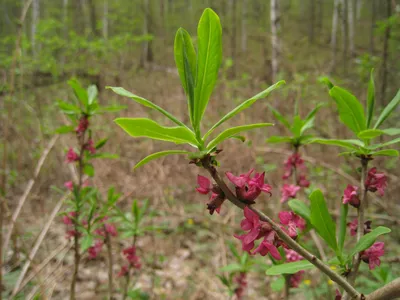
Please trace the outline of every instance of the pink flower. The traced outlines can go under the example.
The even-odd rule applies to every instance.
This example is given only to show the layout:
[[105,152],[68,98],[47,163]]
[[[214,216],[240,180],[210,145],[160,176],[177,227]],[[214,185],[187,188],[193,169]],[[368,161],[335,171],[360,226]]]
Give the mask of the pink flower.
[[255,204],[254,200],[262,193],[260,192],[265,192],[271,194],[272,187],[269,185],[264,183],[265,173],[256,173],[253,178],[249,178],[254,169],[251,169],[248,173],[242,174],[238,176],[234,176],[231,172],[226,172],[226,175],[231,182],[235,185],[236,191],[236,196],[241,200],[249,204]]
[[369,264],[369,269],[371,270],[375,268],[376,266],[380,266],[380,261],[379,257],[384,255],[384,243],[382,242],[375,242],[370,248],[360,253],[360,256],[363,261]]
[[94,246],[89,247],[88,250],[89,259],[95,259],[101,251],[103,244],[103,242],[99,240],[97,241],[96,241]]
[[335,300],[341,300],[342,298],[342,296],[339,290],[340,289],[336,289],[335,294]]
[[244,214],[245,218],[241,223],[241,228],[246,231],[248,230],[250,231],[246,234],[240,236],[234,235],[234,237],[238,238],[242,243],[242,249],[250,253],[250,251],[254,246],[254,242],[258,237],[260,233],[261,227],[261,225],[260,220],[258,215],[246,206],[244,209]]
[[288,157],[289,158],[285,161],[284,166],[285,172],[282,178],[283,179],[288,179],[292,174],[294,169],[300,168],[304,169],[305,168],[303,159],[301,157],[299,153],[295,153]]
[[199,193],[207,195],[210,192],[212,188],[212,184],[210,180],[206,177],[199,175],[198,174],[197,181],[197,182],[199,186],[200,187],[196,188],[196,191],[200,192]]
[[355,219],[351,222],[347,223],[347,225],[350,229],[350,232],[351,236],[355,236],[357,232],[358,224],[358,220],[357,218]]
[[386,189],[387,185],[387,178],[385,174],[383,173],[377,173],[377,171],[376,167],[374,167],[370,169],[368,173],[367,178],[365,181],[365,187],[368,191],[375,192],[377,191],[380,196],[384,196],[384,190]]
[[310,186],[310,182],[309,182],[304,174],[301,174],[299,177],[298,181],[298,185],[301,187],[309,188],[308,187]]
[[136,256],[136,249],[134,245],[123,250],[123,254],[130,264],[132,266],[137,269],[139,269],[141,268],[141,264],[138,256]]
[[302,276],[305,271],[303,270],[301,270],[297,272],[296,273],[291,275],[290,278],[290,286],[293,288],[298,288],[302,280]]
[[86,116],[82,116],[76,129],[75,130],[78,135],[79,135],[85,132],[87,129],[89,125],[89,122]]
[[270,253],[272,257],[276,259],[276,260],[280,260],[281,256],[277,248],[274,244],[275,240],[275,233],[276,232],[272,231],[264,237],[264,239],[254,251],[252,254],[260,253],[260,255],[264,256]]
[[85,149],[89,151],[91,154],[95,154],[96,152],[96,148],[94,147],[94,143],[92,139],[89,139],[85,147]]
[[122,277],[128,275],[129,271],[129,266],[125,265],[126,266],[122,266],[121,269],[117,275],[117,277]]
[[66,233],[66,239],[70,239],[74,237],[80,235],[78,234],[80,233],[75,230],[70,229],[72,230],[67,230]]
[[247,286],[246,273],[242,272],[235,278],[235,282],[239,285],[234,289],[235,295],[237,300],[242,300],[244,296],[244,292],[245,292]]
[[358,187],[356,186],[352,186],[349,183],[344,191],[343,200],[343,204],[348,204],[348,203],[354,207],[358,208],[360,205],[360,200],[358,196]]
[[294,185],[284,184],[282,188],[281,189],[282,196],[280,202],[283,203],[287,202],[289,198],[295,198],[297,193],[301,188],[298,186]]
[[70,147],[67,153],[66,160],[67,163],[71,163],[79,160],[80,158],[78,154],[71,148]]
[[114,237],[118,235],[116,227],[114,224],[108,224],[108,223],[104,225],[105,229],[106,232],[110,234],[110,235]]
[[295,251],[291,249],[285,249],[286,259],[287,262],[293,262],[303,260],[304,258],[299,254]]
[[72,191],[73,189],[73,182],[72,181],[68,181],[64,183],[64,188],[65,186],[68,190]]
[[287,225],[288,227],[288,232],[290,237],[295,238],[297,235],[297,228],[301,229],[299,230],[304,230],[306,225],[306,223],[304,219],[292,212],[286,211],[281,211],[278,216],[282,225]]
[[73,224],[73,220],[71,220],[77,216],[76,212],[69,212],[68,214],[63,216],[63,223],[66,225],[71,225]]

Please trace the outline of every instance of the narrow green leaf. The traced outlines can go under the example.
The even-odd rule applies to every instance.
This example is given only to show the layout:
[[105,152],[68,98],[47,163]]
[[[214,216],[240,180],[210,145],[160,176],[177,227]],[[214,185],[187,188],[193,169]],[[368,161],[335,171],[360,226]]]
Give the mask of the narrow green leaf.
[[194,90],[195,82],[194,82],[196,71],[196,53],[190,36],[188,32],[182,28],[179,28],[177,32],[175,37],[174,50],[175,61],[182,84],[185,92],[188,98],[188,102],[189,114],[192,125],[194,126],[193,118],[194,116]]
[[373,73],[374,69],[371,69],[369,85],[368,84],[367,101],[367,122],[366,127],[369,128],[372,121],[374,111],[375,99],[375,86],[374,82]]
[[95,172],[94,169],[93,165],[88,163],[87,162],[84,166],[83,172],[90,177],[93,177]]
[[109,106],[103,106],[99,107],[93,111],[97,114],[109,113],[116,112],[126,109],[128,107],[125,105],[113,105]]
[[266,275],[274,275],[289,274],[293,274],[298,272],[298,271],[310,269],[314,268],[313,264],[306,260],[300,260],[302,261],[291,262],[273,266],[266,271]]
[[385,143],[381,144],[380,148],[381,147],[385,147],[390,145],[395,144],[400,142],[400,138],[395,138],[397,139],[394,139]]
[[311,205],[311,223],[318,233],[335,252],[338,248],[336,238],[336,226],[329,212],[323,195],[321,191],[317,189],[310,195]]
[[293,140],[292,139],[291,137],[283,136],[272,136],[265,141],[268,143],[289,143]]
[[347,222],[348,208],[348,204],[341,204],[340,209],[339,231],[338,242],[339,251],[342,252],[346,236]]
[[88,105],[91,105],[97,97],[98,93],[98,91],[96,85],[90,85],[87,90],[88,100]]
[[56,129],[55,132],[55,133],[59,134],[63,134],[71,132],[75,130],[75,126],[71,126],[67,125],[66,126],[62,126]]
[[332,145],[341,147],[354,150],[358,150],[358,147],[363,147],[365,146],[363,142],[359,140],[349,139],[345,140],[333,139],[312,139],[307,142],[309,143],[316,143],[321,144]]
[[239,133],[240,132],[247,131],[253,129],[271,126],[274,124],[270,123],[259,123],[257,124],[244,125],[230,128],[225,130],[221,133],[207,145],[207,149],[211,149],[218,145],[221,142]]
[[211,8],[206,8],[201,17],[198,26],[198,45],[197,68],[197,72],[195,92],[195,106],[194,111],[195,115],[194,120],[195,127],[198,128],[217,80],[218,72],[222,58],[222,29],[218,15]]
[[308,222],[311,223],[311,211],[307,204],[306,204],[302,201],[295,199],[288,201],[288,203],[289,207],[291,208],[293,212],[300,216]]
[[280,291],[284,288],[285,284],[285,278],[282,276],[280,276],[269,285],[271,285],[271,289],[275,292],[279,292]]
[[182,150],[165,150],[167,151],[163,151],[155,153],[154,153],[146,157],[137,163],[134,167],[134,169],[136,169],[146,164],[151,161],[159,158],[165,156],[175,154],[189,154],[190,152]]
[[385,129],[381,130],[385,133],[384,134],[392,136],[396,135],[400,135],[400,128],[387,128],[389,129]]
[[373,156],[386,156],[397,157],[399,156],[399,152],[397,150],[391,149],[384,149],[386,150],[382,150],[369,153]]
[[186,126],[185,124],[184,124],[171,114],[155,104],[148,100],[138,96],[128,91],[121,87],[113,87],[107,86],[106,88],[111,90],[117,94],[123,96],[131,98],[131,99],[140,104],[146,107],[148,107],[154,109],[158,111],[164,115],[172,121],[178,125],[187,127]]
[[364,114],[364,110],[361,104],[356,97],[346,90],[335,86],[329,91],[329,93],[336,103],[338,108],[340,119],[344,124],[356,134],[357,134],[361,131],[366,129],[366,123]]
[[301,130],[304,124],[303,120],[301,119],[299,115],[295,115],[297,116],[294,116],[292,126],[291,125],[290,130],[294,136],[295,137],[297,138],[300,137],[301,133]]
[[100,140],[95,144],[95,149],[98,150],[100,149],[107,143],[108,139],[109,138],[105,138]]
[[242,111],[248,108],[258,100],[265,98],[274,90],[279,88],[286,83],[286,82],[282,80],[276,83],[258,94],[247,100],[242,103],[228,113],[223,117],[214,125],[211,128],[204,136],[203,138],[204,140],[219,126]]
[[272,107],[273,106],[268,105],[269,108],[273,114],[276,119],[283,125],[288,129],[291,130],[291,126],[288,120],[277,110]]
[[72,104],[65,102],[61,100],[58,100],[57,103],[58,107],[66,114],[71,115],[77,114],[81,114],[81,112],[80,108]]
[[324,106],[324,104],[318,104],[307,116],[305,120],[303,121],[303,125],[300,132],[301,135],[307,130],[313,127],[316,113],[318,112],[320,108]]
[[166,141],[174,143],[179,144],[187,143],[192,145],[196,145],[198,144],[195,137],[193,132],[186,127],[181,126],[173,127],[165,127],[160,125],[156,122],[152,120],[145,118],[118,118],[114,120],[117,124],[129,134],[134,137],[147,137],[153,139]]
[[324,76],[320,77],[319,76],[318,80],[320,83],[324,83],[327,86],[329,90],[333,88],[334,86],[331,81],[330,81],[328,77]]
[[74,93],[77,98],[82,104],[86,109],[88,106],[88,94],[87,92],[80,84],[76,79],[72,79],[68,81],[68,84],[73,88],[74,92]]
[[379,226],[366,235],[362,236],[350,253],[349,256],[350,258],[354,256],[355,254],[367,249],[373,245],[378,236],[392,232],[390,231],[392,230],[386,227],[380,226]]
[[384,131],[377,129],[369,129],[361,131],[357,134],[358,138],[363,139],[372,139],[381,135],[384,134]]
[[374,127],[374,129],[376,129],[388,118],[395,108],[399,105],[400,101],[400,88],[397,93],[393,99],[391,101],[384,109],[380,115]]
[[118,159],[119,157],[119,155],[110,153],[102,152],[103,153],[98,153],[90,155],[90,158],[95,158],[112,159]]
[[84,236],[81,240],[81,251],[84,252],[90,247],[92,246],[93,242],[93,236],[87,234],[87,235]]
[[234,272],[238,272],[242,271],[243,267],[239,264],[237,263],[234,263],[227,265],[221,268],[220,271],[223,272],[233,273]]

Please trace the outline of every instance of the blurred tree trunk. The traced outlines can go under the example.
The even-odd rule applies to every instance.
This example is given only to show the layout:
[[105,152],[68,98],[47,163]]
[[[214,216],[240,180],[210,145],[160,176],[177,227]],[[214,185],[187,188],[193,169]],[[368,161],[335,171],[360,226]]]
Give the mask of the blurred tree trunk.
[[309,0],[309,8],[308,10],[310,14],[309,25],[309,42],[312,43],[314,42],[314,37],[315,19],[315,0]]
[[318,10],[317,14],[318,18],[318,24],[317,24],[320,34],[322,31],[323,27],[324,15],[323,4],[324,0],[318,0],[318,4],[317,8]]
[[31,39],[32,53],[35,58],[37,55],[38,45],[36,45],[36,38],[37,24],[39,19],[40,11],[40,7],[39,0],[33,0],[32,5],[32,13],[31,32]]
[[244,54],[247,50],[247,33],[246,29],[247,25],[247,0],[242,0],[242,4],[241,21],[241,50]]
[[96,7],[94,1],[95,0],[88,0],[88,2],[90,13],[90,24],[92,33],[96,36],[100,36],[100,35],[97,29],[97,24],[96,11]]
[[278,1],[280,0],[270,0],[270,13],[271,31],[271,35],[272,53],[271,58],[272,78],[272,82],[275,82],[277,80],[277,76],[279,69],[279,63],[280,45],[279,36],[280,19]]
[[347,73],[347,52],[348,44],[347,46],[348,34],[347,11],[347,4],[348,0],[341,0],[341,19],[342,43],[342,50],[343,58],[342,56],[343,64],[343,71],[346,76]]
[[336,54],[337,50],[337,29],[338,25],[339,9],[339,1],[341,0],[334,0],[334,4],[332,22],[331,42],[332,60],[332,70],[333,70],[336,64],[336,60],[337,58]]
[[103,7],[103,37],[106,41],[108,38],[108,0],[104,0]]
[[370,54],[373,55],[374,51],[374,33],[376,18],[376,2],[375,0],[371,0],[371,6],[372,4],[371,13],[371,19],[370,36]]
[[391,25],[388,19],[392,16],[391,0],[386,0],[386,24],[384,36],[384,39],[382,55],[382,71],[381,92],[381,103],[382,105],[386,105],[385,100],[385,94],[387,85],[388,77],[388,67],[387,69],[389,54],[389,44],[391,32]]
[[361,17],[361,12],[363,4],[363,0],[356,0],[356,17],[357,21],[359,21]]
[[[143,11],[144,15],[143,20],[143,35],[147,35],[153,33],[152,29],[151,9],[151,5],[149,1],[150,0],[143,0]],[[152,62],[153,60],[152,42],[150,39],[150,41],[146,39],[142,44],[142,52],[139,66],[140,68],[144,68],[147,62]]]
[[353,0],[348,0],[347,8],[348,14],[348,27],[349,35],[348,33],[349,41],[349,45],[350,53],[351,57],[354,57],[355,53],[354,38],[354,15],[353,4]]
[[[67,43],[68,39],[68,0],[63,0],[62,12],[63,28],[63,38],[65,43]],[[60,72],[63,72],[66,59],[65,54],[65,50],[63,50],[62,53],[61,59],[61,63]]]
[[231,78],[235,78],[236,74],[236,63],[237,65],[236,58],[236,48],[237,40],[236,42],[237,29],[236,22],[237,0],[230,0],[230,4],[231,22],[231,37],[230,35],[231,43],[231,50],[232,66],[230,70],[230,76]]

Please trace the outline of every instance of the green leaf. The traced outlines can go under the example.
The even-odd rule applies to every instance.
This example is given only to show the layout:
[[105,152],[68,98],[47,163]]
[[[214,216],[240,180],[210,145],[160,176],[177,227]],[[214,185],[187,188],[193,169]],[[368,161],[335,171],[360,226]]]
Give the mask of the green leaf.
[[60,134],[67,134],[65,133],[73,132],[75,130],[75,126],[71,126],[67,125],[68,126],[62,126],[56,129],[55,132],[55,133]]
[[125,105],[113,105],[109,106],[103,106],[99,107],[93,111],[97,114],[101,114],[109,112],[109,113],[116,112],[126,109],[128,107]]
[[176,34],[175,38],[174,47],[174,51],[175,61],[182,84],[183,87],[188,99],[189,114],[192,125],[195,126],[193,121],[195,105],[194,100],[194,88],[195,84],[194,79],[194,74],[196,74],[196,53],[190,36],[188,32],[182,28],[179,28]]
[[88,94],[87,92],[80,84],[76,79],[72,79],[68,81],[68,84],[73,88],[74,92],[74,93],[77,98],[82,104],[86,109],[88,106]]
[[384,134],[384,131],[377,129],[369,129],[361,131],[357,134],[358,138],[363,139],[372,139],[381,135]]
[[365,145],[362,141],[358,140],[350,139],[343,140],[335,139],[312,139],[307,142],[309,143],[317,143],[322,144],[333,145],[345,148],[354,150],[358,150],[358,147],[364,147]]
[[356,134],[357,134],[361,131],[366,129],[366,125],[363,107],[356,97],[349,92],[344,89],[334,86],[329,92],[329,93],[336,103],[338,108],[340,119],[344,124]]
[[349,258],[353,257],[355,254],[367,249],[373,245],[378,236],[392,232],[390,231],[392,230],[386,227],[380,226],[370,232],[360,238],[360,239],[352,250],[349,255]]
[[393,99],[391,101],[384,109],[380,115],[374,127],[374,129],[378,128],[390,115],[397,106],[399,105],[400,101],[400,88],[397,93]]
[[242,271],[243,267],[240,264],[234,263],[227,265],[221,268],[220,271],[222,272],[226,272],[230,273],[234,272],[238,272]]
[[273,106],[268,105],[269,109],[270,109],[274,116],[278,121],[282,123],[282,125],[283,125],[290,130],[291,128],[291,126],[288,120],[278,111],[272,107]]
[[391,149],[384,149],[386,150],[382,150],[369,153],[374,156],[386,156],[397,157],[399,156],[399,152],[397,150]]
[[148,100],[138,96],[128,91],[121,87],[113,87],[107,86],[106,88],[111,90],[117,94],[123,96],[131,98],[131,99],[140,104],[146,107],[148,107],[154,109],[158,111],[164,115],[172,121],[178,125],[183,126],[187,126],[184,124],[171,114],[160,107]]
[[320,108],[324,106],[323,104],[318,104],[307,116],[305,120],[304,122],[303,120],[303,125],[300,132],[301,135],[307,130],[313,127],[314,125],[315,116],[317,112],[318,112]]
[[195,131],[198,129],[203,115],[205,111],[216,82],[222,58],[222,29],[218,15],[211,8],[206,8],[201,17],[198,26],[198,45],[197,68],[197,73],[195,91],[195,100],[194,117]]
[[175,127],[165,127],[160,125],[156,122],[152,120],[145,118],[118,118],[114,120],[117,124],[129,134],[134,137],[147,137],[153,139],[166,141],[175,143],[180,144],[187,143],[192,145],[196,145],[198,144],[193,132],[186,127],[181,126]]
[[295,137],[297,138],[300,137],[301,133],[301,130],[304,124],[302,119],[301,119],[299,115],[295,115],[297,116],[294,116],[292,126],[291,125],[290,130],[294,136]]
[[338,248],[336,238],[336,226],[329,212],[323,195],[321,191],[317,189],[310,195],[311,205],[311,223],[318,233],[326,242],[333,250],[337,251]]
[[90,247],[92,246],[93,242],[93,236],[89,235],[85,235],[81,240],[81,251],[84,252]]
[[400,128],[387,128],[389,129],[385,129],[381,130],[385,133],[384,134],[392,136],[396,135],[400,135]]
[[228,120],[236,115],[240,112],[248,108],[258,100],[265,98],[274,90],[279,88],[280,87],[286,83],[283,80],[276,83],[258,94],[247,100],[242,103],[228,113],[223,117],[214,125],[211,128],[204,136],[203,139],[205,140],[213,131],[216,128]]
[[62,101],[63,100],[58,100],[57,104],[60,109],[66,114],[68,115],[81,114],[81,112],[80,108],[72,104]]
[[291,208],[293,212],[305,219],[307,222],[311,223],[311,211],[307,204],[306,204],[302,201],[295,199],[288,201],[288,203],[289,207]]
[[113,159],[118,159],[119,157],[119,155],[110,153],[102,152],[104,153],[98,153],[90,155],[90,158],[96,158]]
[[218,145],[221,142],[235,135],[240,132],[247,131],[253,129],[271,126],[274,124],[270,123],[259,123],[257,124],[244,125],[240,126],[234,127],[227,129],[221,133],[207,145],[207,149],[211,149]]
[[93,177],[95,172],[94,169],[93,165],[88,163],[87,162],[84,166],[83,172],[90,177]]
[[91,105],[97,97],[98,91],[96,85],[90,85],[87,90],[88,100],[88,105]]
[[395,138],[397,139],[394,139],[385,143],[381,144],[380,147],[385,147],[390,145],[395,144],[400,142],[400,138]]
[[151,161],[159,158],[165,156],[175,154],[189,154],[190,152],[182,150],[165,150],[167,151],[163,151],[155,153],[154,153],[146,157],[137,163],[134,167],[134,169],[136,169],[146,164]]
[[375,99],[375,86],[374,82],[373,73],[374,69],[371,69],[369,85],[368,84],[367,101],[367,122],[366,127],[369,128],[372,121],[374,111]]
[[107,143],[108,139],[109,138],[105,138],[100,140],[95,144],[95,149],[98,150],[100,149]]
[[283,137],[285,136],[272,136],[265,141],[268,143],[288,143],[292,142],[292,138],[287,136]]
[[298,272],[298,271],[310,269],[314,268],[314,265],[309,262],[310,261],[304,260],[300,260],[302,261],[291,262],[273,266],[266,271],[266,275],[274,275],[289,274],[293,274]]
[[285,278],[282,276],[280,276],[269,285],[271,285],[271,289],[275,292],[279,292],[280,291],[284,288],[285,284]]
[[324,76],[320,77],[319,76],[318,80],[320,83],[324,83],[329,89],[332,89],[334,86],[331,81],[330,81],[328,77]]
[[348,208],[348,204],[341,204],[340,209],[339,231],[338,242],[339,251],[342,252],[346,236],[347,222]]

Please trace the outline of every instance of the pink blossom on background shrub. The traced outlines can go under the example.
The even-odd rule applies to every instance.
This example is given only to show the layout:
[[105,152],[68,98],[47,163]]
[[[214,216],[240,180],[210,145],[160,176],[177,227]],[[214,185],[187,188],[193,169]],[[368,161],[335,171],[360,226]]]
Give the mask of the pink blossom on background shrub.
[[140,259],[139,258],[136,254],[136,248],[135,246],[131,246],[131,247],[126,248],[123,250],[123,254],[131,266],[136,269],[140,269],[141,267]]
[[74,185],[72,181],[68,181],[64,183],[64,188],[65,186],[68,190],[72,191],[73,189],[73,185]]
[[89,259],[95,259],[101,251],[102,250],[103,242],[99,240],[98,239],[95,243],[95,245],[88,248],[88,253]]
[[94,147],[94,143],[92,139],[89,139],[85,147],[85,149],[89,151],[91,154],[95,154],[96,152],[96,148]]
[[368,171],[367,179],[366,177],[365,183],[365,187],[368,191],[375,192],[377,191],[380,196],[384,196],[384,190],[386,189],[387,185],[387,178],[385,174],[383,173],[377,173],[377,170],[375,166]]
[[89,126],[89,121],[87,117],[83,115],[79,121],[77,128],[76,126],[75,132],[79,135],[80,135],[86,131]]
[[[350,229],[350,234],[351,236],[355,236],[357,232],[358,228],[358,219],[356,218],[351,222],[347,223],[347,225]],[[371,225],[372,221],[368,220],[364,223],[364,234],[371,232]]]
[[283,211],[279,212],[278,216],[282,225],[284,225],[288,226],[288,234],[293,238],[297,236],[297,228],[301,229],[299,230],[304,230],[306,225],[306,223],[304,219],[292,212],[286,211]]
[[359,187],[348,184],[345,190],[344,189],[343,200],[343,204],[349,204],[357,208],[360,206],[360,200],[358,196],[358,188]]
[[280,200],[281,203],[284,203],[288,201],[290,197],[291,198],[295,198],[297,193],[301,188],[298,186],[294,185],[284,184],[282,188],[281,189],[282,196]]
[[370,248],[360,253],[360,257],[364,262],[369,264],[369,269],[371,270],[375,268],[376,266],[380,266],[381,260],[380,262],[380,257],[384,255],[385,251],[384,250],[384,243],[382,242],[375,242]]
[[[293,262],[303,260],[304,258],[292,249],[284,249],[285,251],[286,257],[286,261],[289,262]],[[305,272],[304,270],[300,270],[300,271],[295,273],[290,276],[290,286],[296,288],[298,287],[301,282],[303,273]]]
[[246,273],[242,272],[235,278],[235,281],[238,286],[235,288],[234,292],[237,300],[242,300],[244,296],[245,291],[247,287]]
[[71,163],[79,160],[80,158],[78,154],[71,148],[69,148],[69,149],[66,156],[66,161],[67,163]]
[[288,157],[284,164],[284,169],[285,171],[283,176],[282,179],[288,179],[293,174],[293,170],[296,168],[297,169],[303,169],[305,168],[304,164],[304,160],[301,157],[299,153],[295,153]]
[[117,273],[117,277],[121,277],[126,276],[129,272],[129,266],[127,265],[123,265],[125,266],[122,266],[118,274]]
[[298,181],[298,185],[301,187],[309,188],[308,187],[310,186],[310,182],[309,182],[304,174],[301,174],[299,177]]

